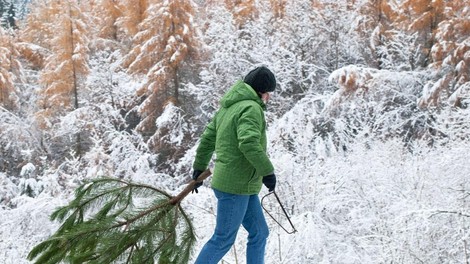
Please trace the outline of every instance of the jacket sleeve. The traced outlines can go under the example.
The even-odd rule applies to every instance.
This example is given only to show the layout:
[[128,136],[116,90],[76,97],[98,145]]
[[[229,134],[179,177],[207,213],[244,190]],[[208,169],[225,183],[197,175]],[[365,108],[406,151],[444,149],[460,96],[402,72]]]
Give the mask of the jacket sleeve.
[[257,174],[262,177],[270,174],[274,172],[274,168],[266,152],[265,148],[261,142],[262,133],[265,133],[264,114],[261,107],[252,105],[244,110],[239,117],[237,128],[237,136],[240,150],[246,158],[256,170]]
[[199,144],[196,151],[196,155],[195,160],[193,164],[193,169],[201,170],[202,171],[206,169],[212,157],[213,153],[215,149],[216,135],[216,131],[215,122],[216,118],[214,117],[210,123],[208,124],[203,133]]

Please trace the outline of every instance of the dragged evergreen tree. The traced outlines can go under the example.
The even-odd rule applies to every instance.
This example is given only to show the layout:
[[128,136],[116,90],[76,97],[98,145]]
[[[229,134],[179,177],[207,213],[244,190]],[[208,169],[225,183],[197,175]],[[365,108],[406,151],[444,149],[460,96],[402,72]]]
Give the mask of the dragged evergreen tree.
[[97,179],[82,185],[75,191],[75,198],[67,205],[56,210],[51,216],[51,220],[61,221],[62,225],[50,238],[34,247],[29,254],[28,258],[38,264],[55,264],[64,261],[68,263],[96,263],[103,264],[119,262],[140,264],[145,263],[165,263],[183,264],[188,263],[194,243],[196,239],[191,221],[180,205],[181,200],[194,189],[195,183],[200,183],[212,173],[208,170],[201,175],[197,181],[191,181],[181,193],[174,197],[161,190],[148,185],[134,183],[112,178]]

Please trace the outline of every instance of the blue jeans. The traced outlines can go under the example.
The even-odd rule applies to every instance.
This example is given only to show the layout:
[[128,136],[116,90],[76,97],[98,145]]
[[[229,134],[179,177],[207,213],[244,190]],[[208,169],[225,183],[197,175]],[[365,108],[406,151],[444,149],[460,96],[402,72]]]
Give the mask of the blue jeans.
[[214,192],[218,200],[217,211],[216,225],[214,233],[211,238],[202,249],[195,263],[196,264],[217,264],[229,250],[235,241],[238,230],[241,224],[248,232],[248,237],[246,258],[247,264],[264,264],[264,256],[266,243],[269,231],[262,209],[258,195],[239,195],[222,192],[214,189]]

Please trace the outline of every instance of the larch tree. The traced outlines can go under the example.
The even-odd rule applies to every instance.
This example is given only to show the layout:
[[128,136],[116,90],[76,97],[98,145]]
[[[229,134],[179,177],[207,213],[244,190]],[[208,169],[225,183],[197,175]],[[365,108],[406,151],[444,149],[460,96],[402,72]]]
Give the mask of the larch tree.
[[287,0],[270,0],[271,8],[272,8],[273,16],[278,19],[283,19],[285,15],[286,10]]
[[140,31],[136,35],[134,40],[135,46],[128,56],[133,59],[128,67],[128,71],[135,74],[147,74],[147,82],[137,92],[137,96],[142,99],[137,108],[142,120],[136,128],[149,140],[149,147],[160,153],[166,152],[170,147],[161,141],[162,135],[157,133],[156,119],[163,113],[167,104],[179,105],[179,89],[181,89],[181,68],[195,58],[199,44],[194,26],[193,18],[195,10],[192,0],[174,0],[172,1],[157,1],[151,4],[145,14],[145,18],[139,26]]
[[15,108],[17,101],[15,89],[14,82],[19,73],[21,66],[20,62],[18,60],[18,53],[16,48],[14,44],[13,36],[7,32],[7,31],[0,27],[0,106],[5,108],[9,110],[13,110]]
[[[88,64],[88,49],[87,26],[86,21],[78,5],[73,1],[50,2],[50,7],[54,14],[53,19],[50,24],[43,26],[50,27],[55,34],[49,41],[52,53],[46,60],[44,68],[41,72],[40,81],[42,88],[39,94],[39,98],[38,102],[40,110],[36,115],[39,123],[44,128],[48,128],[56,122],[56,118],[68,112],[79,108],[79,103],[80,91],[83,85],[83,81],[89,71]],[[80,141],[80,133],[77,134],[75,150],[79,156],[81,152]]]
[[90,0],[86,1],[77,1],[77,6],[80,10],[83,15],[88,18],[86,22],[94,26],[88,27],[88,35],[94,37],[90,37],[90,40],[95,38],[99,38],[101,37],[99,33],[103,26],[104,22],[107,18],[108,13],[103,13],[102,6],[103,0]]
[[[155,50],[158,45],[159,47],[159,34],[162,29],[154,24],[161,24],[159,23],[154,23],[160,19],[157,14],[158,10],[155,4],[146,9],[147,4],[149,3],[141,1],[139,4],[131,5],[118,22],[132,38],[133,47],[130,51],[124,58],[122,64],[123,68],[127,69],[130,74],[147,74],[149,70],[157,61],[156,56],[151,51]],[[133,10],[132,12],[128,10]]]
[[443,16],[443,21],[439,23],[435,31],[435,40],[431,50],[431,54],[432,62],[430,67],[438,71],[438,76],[437,80],[428,82],[425,87],[423,94],[419,101],[420,107],[435,107],[443,104],[447,104],[458,107],[468,107],[470,95],[470,44],[468,40],[470,33],[470,10],[468,1],[447,1],[445,5]]
[[119,5],[118,0],[99,0],[93,5],[89,4],[87,12],[91,13],[92,17],[97,20],[97,33],[96,35],[100,38],[114,40],[118,40],[119,38],[120,30],[117,24],[118,19],[122,17],[124,12]]
[[379,0],[369,0],[360,6],[358,12],[360,16],[355,27],[355,29],[362,43],[367,43],[364,47],[363,55],[368,65],[380,69],[386,68],[384,61],[386,59],[388,47],[387,46],[387,42],[389,42],[391,25],[397,15],[393,1]]
[[406,0],[401,2],[399,6],[400,13],[397,18],[395,26],[400,27],[407,31],[410,34],[417,34],[416,43],[411,43],[419,56],[415,56],[413,68],[421,67],[423,68],[428,66],[432,62],[431,55],[431,49],[435,42],[435,33],[439,23],[444,19],[445,4],[449,1],[441,0]]
[[[123,14],[119,17],[118,16],[115,23],[117,27],[121,29],[124,33],[123,39],[127,39],[129,44],[133,46],[133,42],[134,38],[139,31],[139,24],[143,21],[145,17],[145,13],[149,5],[149,0],[117,0],[112,4],[116,4],[117,9]],[[127,56],[127,59],[122,63],[125,69],[133,59]]]
[[103,20],[102,27],[101,27],[99,36],[105,38],[109,38],[114,40],[118,40],[118,36],[119,30],[115,22],[122,16],[122,12],[119,7],[115,0],[102,0],[99,10],[103,11],[99,15]]
[[234,17],[235,22],[239,29],[243,29],[247,23],[254,20],[258,17],[259,13],[256,4],[256,0],[225,0],[226,8],[231,11]]
[[54,24],[52,21],[57,14],[57,10],[53,10],[52,0],[47,0],[45,1],[35,1],[30,4],[30,11],[27,16],[24,23],[20,30],[20,36],[22,41],[28,43],[34,43],[34,44],[47,49],[50,49],[50,41],[54,35],[53,28],[47,25]]

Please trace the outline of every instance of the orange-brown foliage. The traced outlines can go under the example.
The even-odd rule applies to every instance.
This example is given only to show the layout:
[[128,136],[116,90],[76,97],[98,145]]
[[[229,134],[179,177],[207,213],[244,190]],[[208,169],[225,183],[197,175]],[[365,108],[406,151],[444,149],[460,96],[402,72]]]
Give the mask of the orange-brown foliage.
[[44,66],[45,60],[48,55],[50,55],[50,52],[46,49],[42,47],[38,46],[34,44],[23,42],[21,42],[16,44],[16,46],[20,55],[30,63],[31,63],[32,67],[38,69],[42,69]]
[[0,27],[0,105],[8,109],[12,109],[16,106],[14,82],[15,78],[15,75],[19,75],[19,68],[21,67],[19,62],[16,58],[18,57],[18,53],[14,44],[14,36],[9,34]]
[[[191,20],[194,13],[193,8],[187,0],[176,0],[167,2],[167,6],[157,5],[150,9],[145,14],[145,18],[140,25],[140,31],[134,39],[135,45],[123,62],[123,67],[128,69],[132,73],[148,73],[152,67],[159,64],[173,68],[177,67],[186,57],[190,53],[195,54],[196,48],[199,45],[194,35],[194,30],[191,29],[193,23]],[[154,22],[159,20],[159,24]],[[148,76],[152,78],[153,74]]]
[[392,24],[398,15],[397,11],[390,5],[389,1],[383,0],[370,0],[359,8],[359,12],[362,16],[355,28],[356,32],[363,40],[367,48],[364,56],[369,65],[373,65],[378,68],[382,67],[382,56],[378,51],[378,47],[382,47],[386,44],[387,40],[391,38],[391,33]]
[[192,29],[193,23],[192,19],[195,11],[189,0],[176,0],[162,2],[158,4],[150,6],[148,10],[144,13],[145,18],[139,26],[140,31],[134,39],[135,46],[130,52],[123,64],[131,73],[142,73],[147,74],[148,82],[136,93],[146,99],[139,107],[139,112],[143,118],[138,127],[139,130],[150,135],[155,131],[155,120],[162,112],[166,101],[178,101],[178,71],[182,64],[189,59],[195,58],[199,44],[195,35],[196,31]]
[[282,19],[285,15],[286,3],[287,5],[287,0],[270,0],[272,11],[275,18],[280,18]]
[[103,38],[117,40],[119,33],[119,29],[116,23],[119,18],[123,16],[123,11],[119,8],[117,0],[101,0],[96,4],[92,6],[89,0],[88,7],[92,9],[86,12],[91,13],[95,21],[94,28],[98,31],[97,34],[98,37]]
[[431,25],[433,16],[430,12],[425,12],[419,17],[415,20],[409,25],[408,30],[413,31],[417,31],[424,30],[427,28],[431,29]]
[[256,4],[255,0],[227,0],[225,1],[227,9],[232,12],[236,24],[239,28],[243,28],[247,22],[252,21],[258,16],[258,11],[256,7]]
[[434,10],[440,10],[438,16],[441,21],[433,32],[434,42],[431,52],[432,63],[431,66],[438,70],[444,67],[447,71],[452,68],[453,70],[440,79],[434,84],[433,89],[428,95],[423,95],[420,101],[421,107],[436,106],[448,100],[453,106],[460,106],[463,97],[468,96],[467,91],[469,90],[465,87],[469,86],[470,78],[469,59],[470,61],[470,43],[468,43],[468,37],[470,34],[470,10],[468,7],[468,1],[440,1],[433,1]]
[[24,42],[34,43],[45,48],[49,49],[50,47],[49,40],[54,36],[54,32],[53,28],[48,26],[56,16],[61,11],[54,7],[57,1],[34,1],[30,9],[31,11],[28,15],[26,19],[26,23],[19,34]]
[[[2,67],[0,67],[0,106],[3,106],[7,108],[11,108],[12,100],[11,96],[14,92],[14,88],[12,78],[12,74],[8,71]],[[0,56],[0,63],[4,63],[3,56]],[[1,52],[5,52],[5,51],[1,46],[0,49]]]
[[126,31],[128,37],[134,37],[139,31],[139,24],[143,21],[145,17],[145,13],[149,5],[148,0],[117,0],[114,2],[118,5],[115,7],[119,10],[116,11],[123,13],[118,19],[117,17],[116,25],[121,28],[125,33]]
[[59,14],[54,17],[55,21],[49,25],[55,33],[55,37],[49,40],[52,53],[46,60],[44,68],[40,76],[40,82],[44,87],[40,92],[41,97],[39,103],[40,107],[44,109],[53,109],[58,111],[47,111],[43,113],[49,113],[53,112],[58,114],[69,109],[78,107],[78,91],[80,84],[81,77],[88,73],[87,57],[88,51],[88,42],[86,25],[82,13],[78,6],[69,1],[51,2],[50,8]]

